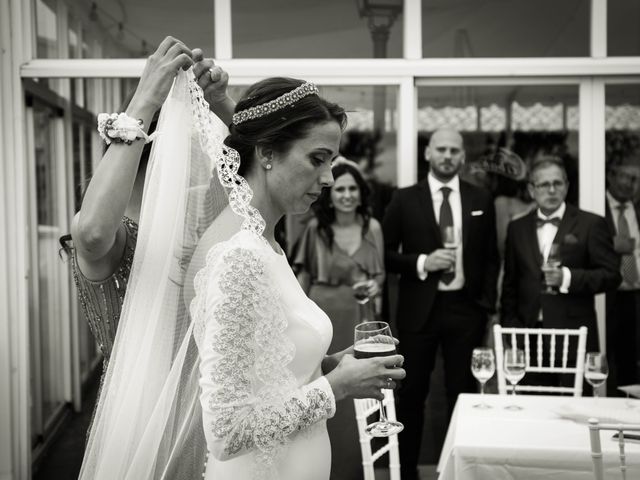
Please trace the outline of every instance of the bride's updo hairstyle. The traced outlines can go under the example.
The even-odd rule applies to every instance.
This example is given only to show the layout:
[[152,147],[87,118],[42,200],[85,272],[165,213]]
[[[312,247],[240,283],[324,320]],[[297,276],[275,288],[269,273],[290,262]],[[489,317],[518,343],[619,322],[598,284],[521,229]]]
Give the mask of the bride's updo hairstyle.
[[[343,131],[346,126],[347,118],[344,109],[338,105],[327,101],[316,94],[310,94],[281,109],[230,126],[230,135],[223,141],[226,145],[234,149],[239,153],[241,161],[238,173],[243,176],[251,169],[255,159],[255,147],[259,145],[268,147],[279,153],[287,152],[292,143],[305,137],[309,129],[315,125],[331,121],[337,122]],[[262,80],[249,87],[235,109],[236,113],[264,104],[292,91],[306,82],[301,80],[282,77],[274,77]]]

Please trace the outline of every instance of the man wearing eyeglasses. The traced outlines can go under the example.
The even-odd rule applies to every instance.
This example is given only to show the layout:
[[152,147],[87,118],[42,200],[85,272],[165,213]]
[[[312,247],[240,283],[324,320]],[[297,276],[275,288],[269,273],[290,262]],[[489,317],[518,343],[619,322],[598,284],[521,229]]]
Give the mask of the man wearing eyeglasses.
[[[594,302],[594,294],[616,289],[621,280],[619,255],[615,252],[611,235],[604,218],[566,204],[565,200],[569,186],[563,162],[558,158],[546,155],[535,162],[530,173],[529,191],[538,208],[522,218],[512,221],[508,227],[505,251],[505,269],[502,294],[502,322],[504,326],[558,328],[576,329],[584,325],[588,327],[587,351],[599,351],[597,324]],[[562,347],[556,346],[556,353],[560,352]]]
[[613,237],[614,248],[621,256],[620,272],[623,280],[618,289],[609,293],[606,300],[607,310],[607,350],[610,367],[608,395],[620,394],[615,387],[639,383],[638,361],[640,309],[640,277],[639,273],[640,239],[638,212],[634,204],[640,190],[640,161],[632,156],[615,158],[611,162],[607,172],[606,219]]

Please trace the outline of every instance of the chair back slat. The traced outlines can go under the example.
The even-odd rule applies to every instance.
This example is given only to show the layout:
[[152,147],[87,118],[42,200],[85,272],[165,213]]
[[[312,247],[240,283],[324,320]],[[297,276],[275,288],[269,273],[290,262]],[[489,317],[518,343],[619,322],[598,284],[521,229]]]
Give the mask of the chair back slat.
[[542,334],[538,331],[537,338],[537,365],[538,367],[542,367],[542,360],[543,356],[542,351]]
[[625,431],[640,431],[640,424],[600,424],[596,418],[589,418],[589,429],[591,452],[594,476],[596,480],[604,480],[604,473],[603,456],[600,437],[600,431],[605,430],[613,430],[618,432],[619,466],[621,473],[622,479],[626,480],[627,467],[625,449]]
[[[398,444],[398,435],[393,435],[386,438],[386,444],[385,444],[373,452],[372,445],[373,438],[366,433],[366,428],[368,424],[368,418],[372,415],[377,415],[378,407],[379,403],[374,399],[355,399],[354,402],[362,459],[363,471],[365,480],[375,480],[374,462],[387,453],[389,454],[389,475],[390,480],[400,480],[400,464]],[[392,390],[383,390],[385,396],[383,403],[385,406],[387,418],[391,421],[395,421],[396,417],[395,402]]]
[[622,475],[623,480],[626,480],[626,469],[627,469],[626,465],[625,444],[624,432],[621,428],[618,432],[619,457],[620,459],[620,468]]
[[586,346],[587,337],[588,331],[587,327],[583,326],[584,327],[580,327],[580,334],[578,338],[577,358],[576,365],[576,376],[574,380],[574,396],[581,396],[583,387],[583,377],[585,364]]
[[[521,385],[517,387],[516,391],[522,391],[552,393],[571,393],[575,396],[582,396],[582,389],[587,331],[587,327],[581,327],[577,329],[521,328],[503,327],[499,325],[494,325],[494,341],[499,394],[507,394],[507,384],[503,369],[504,361],[504,350],[503,335],[510,336],[512,347],[517,347],[517,336],[522,334],[525,353],[525,372],[570,374],[574,376],[573,387]],[[575,367],[569,367],[569,341],[570,337],[577,337],[578,341]],[[536,335],[535,341],[537,348],[536,357],[532,362],[536,364],[531,366],[531,335]],[[561,367],[556,360],[556,353],[559,347],[557,338],[563,341]],[[546,344],[549,349],[549,366],[543,366],[543,359],[548,355],[543,351]],[[544,341],[546,336],[550,342]]]

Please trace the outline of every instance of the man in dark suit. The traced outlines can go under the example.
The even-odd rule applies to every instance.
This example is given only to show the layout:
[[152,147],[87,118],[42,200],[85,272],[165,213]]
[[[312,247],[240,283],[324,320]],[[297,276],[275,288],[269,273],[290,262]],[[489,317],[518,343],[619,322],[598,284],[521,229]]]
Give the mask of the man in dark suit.
[[[539,207],[527,215],[511,222],[508,227],[505,252],[505,269],[502,293],[502,322],[504,326],[559,328],[576,329],[583,325],[588,327],[587,351],[599,351],[598,333],[594,299],[595,294],[615,289],[621,281],[619,257],[614,250],[611,236],[604,218],[566,204],[565,200],[569,185],[562,161],[555,157],[544,157],[535,162],[530,173],[529,192]],[[552,249],[557,251],[556,256],[561,265],[553,268],[544,266]],[[551,286],[556,294],[542,294],[543,285]]]
[[[399,388],[398,417],[405,427],[399,439],[402,475],[403,480],[417,478],[417,465],[422,435],[424,408],[429,389],[430,376],[435,362],[438,345],[442,348],[445,371],[445,384],[450,416],[459,393],[475,391],[475,383],[469,367],[473,348],[481,344],[487,321],[487,313],[493,310],[496,299],[496,282],[499,265],[496,241],[495,213],[492,198],[487,191],[460,180],[458,174],[465,160],[462,136],[457,131],[443,129],[434,132],[424,153],[431,169],[427,177],[416,185],[396,191],[386,211],[383,223],[387,272],[400,273],[397,315],[397,329],[400,341],[399,348],[405,359],[406,377]],[[443,235],[458,232],[458,241],[444,248]]]
[[640,374],[638,366],[640,336],[640,277],[639,273],[640,243],[640,236],[638,212],[633,202],[637,197],[640,186],[640,163],[636,158],[618,158],[612,162],[607,171],[607,189],[605,218],[613,238],[614,248],[621,256],[621,265],[620,272],[623,280],[618,289],[607,294],[607,354],[610,366],[610,375],[607,383],[609,395],[621,394],[616,390],[618,386],[640,383]]

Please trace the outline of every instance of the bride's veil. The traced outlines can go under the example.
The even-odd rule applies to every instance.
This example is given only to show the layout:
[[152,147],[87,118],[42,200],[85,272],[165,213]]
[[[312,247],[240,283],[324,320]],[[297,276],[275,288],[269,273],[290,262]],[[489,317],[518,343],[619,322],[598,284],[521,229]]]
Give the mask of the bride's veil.
[[155,479],[192,480],[201,478],[205,468],[206,444],[203,431],[198,382],[198,353],[187,302],[193,295],[191,282],[186,281],[186,271],[199,238],[229,201],[214,171],[214,160],[226,134],[226,127],[210,112],[194,79],[193,71],[179,72],[169,97],[163,105],[158,125],[159,136],[154,142],[145,185],[136,252],[113,351],[100,396],[80,475],[82,479],[134,480]]

